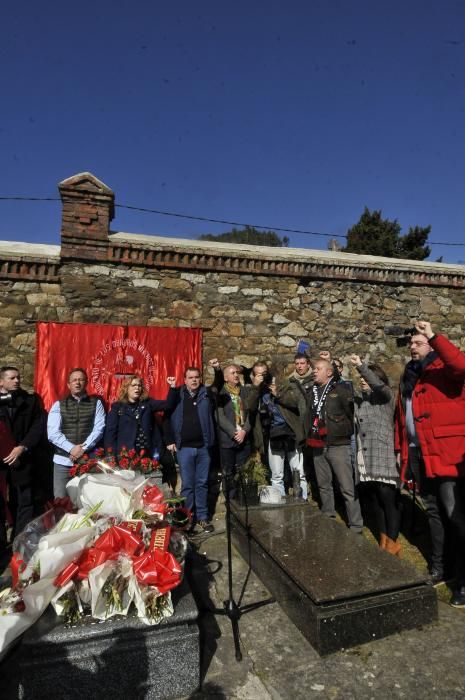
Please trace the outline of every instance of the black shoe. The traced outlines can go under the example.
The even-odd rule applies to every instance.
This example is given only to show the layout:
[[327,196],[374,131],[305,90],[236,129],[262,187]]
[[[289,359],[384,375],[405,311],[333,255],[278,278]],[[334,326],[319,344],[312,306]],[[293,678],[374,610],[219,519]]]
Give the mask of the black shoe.
[[202,520],[197,522],[198,526],[205,532],[210,533],[214,532],[214,527],[211,522],[206,521]]
[[442,571],[433,567],[429,570],[431,583],[433,586],[444,582],[444,575]]
[[450,600],[450,604],[454,608],[465,608],[465,585],[462,585],[454,591]]

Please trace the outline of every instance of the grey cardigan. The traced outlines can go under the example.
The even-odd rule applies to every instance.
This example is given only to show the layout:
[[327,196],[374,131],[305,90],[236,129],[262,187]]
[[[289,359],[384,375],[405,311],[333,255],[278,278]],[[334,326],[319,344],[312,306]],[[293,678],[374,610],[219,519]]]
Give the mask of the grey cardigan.
[[370,386],[371,392],[356,393],[355,398],[355,412],[357,427],[357,433],[362,446],[367,478],[371,480],[389,479],[394,480],[399,478],[394,449],[394,429],[393,420],[395,404],[391,389],[372,371],[363,363],[362,365],[356,368],[360,374]]

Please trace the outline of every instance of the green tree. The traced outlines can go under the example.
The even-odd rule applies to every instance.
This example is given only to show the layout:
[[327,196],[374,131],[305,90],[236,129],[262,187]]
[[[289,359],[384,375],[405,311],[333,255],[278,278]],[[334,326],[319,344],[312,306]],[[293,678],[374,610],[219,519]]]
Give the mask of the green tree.
[[274,231],[262,231],[258,230],[252,226],[247,226],[243,229],[239,229],[233,228],[231,231],[216,235],[210,234],[206,234],[199,236],[199,240],[215,241],[224,243],[243,244],[279,247],[287,247],[290,239],[286,236],[282,238]]
[[401,236],[401,227],[397,220],[383,219],[380,210],[371,211],[366,207],[360,218],[359,222],[349,229],[347,235],[347,244],[343,251],[347,252],[397,258],[422,260],[428,257],[432,251],[426,244],[432,226],[422,227],[410,227],[407,234]]
[[398,257],[410,259],[422,260],[428,257],[431,252],[431,248],[426,245],[431,228],[431,226],[423,227],[416,226],[414,227],[409,227],[408,233],[399,239],[399,253]]

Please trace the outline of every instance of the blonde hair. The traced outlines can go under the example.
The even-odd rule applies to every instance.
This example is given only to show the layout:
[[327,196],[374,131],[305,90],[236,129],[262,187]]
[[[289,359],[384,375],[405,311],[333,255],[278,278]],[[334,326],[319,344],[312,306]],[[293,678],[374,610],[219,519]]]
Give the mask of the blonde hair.
[[142,387],[142,393],[139,400],[142,401],[148,399],[148,394],[145,388],[143,380],[140,376],[134,374],[125,378],[121,384],[117,400],[125,403],[129,403],[128,396],[128,391],[131,384],[135,379],[140,380]]

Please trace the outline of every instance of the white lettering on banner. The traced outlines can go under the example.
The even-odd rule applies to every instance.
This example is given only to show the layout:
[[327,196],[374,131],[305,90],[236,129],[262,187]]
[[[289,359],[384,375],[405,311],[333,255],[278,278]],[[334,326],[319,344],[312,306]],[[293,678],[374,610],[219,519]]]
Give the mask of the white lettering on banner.
[[112,340],[104,341],[100,349],[92,359],[92,365],[90,374],[92,387],[100,395],[105,393],[105,378],[112,376],[122,378],[133,374],[139,370],[143,376],[148,389],[154,384],[155,360],[144,344],[134,339],[119,338]]

